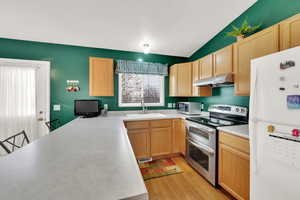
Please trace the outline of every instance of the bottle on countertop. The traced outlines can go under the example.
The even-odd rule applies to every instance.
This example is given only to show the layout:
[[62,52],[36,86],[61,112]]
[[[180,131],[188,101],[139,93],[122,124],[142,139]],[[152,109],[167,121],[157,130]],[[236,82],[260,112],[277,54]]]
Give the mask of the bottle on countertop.
[[108,112],[108,104],[104,104],[103,113],[102,114],[103,116],[107,116]]
[[202,101],[201,104],[200,111],[203,112],[204,110],[204,103]]

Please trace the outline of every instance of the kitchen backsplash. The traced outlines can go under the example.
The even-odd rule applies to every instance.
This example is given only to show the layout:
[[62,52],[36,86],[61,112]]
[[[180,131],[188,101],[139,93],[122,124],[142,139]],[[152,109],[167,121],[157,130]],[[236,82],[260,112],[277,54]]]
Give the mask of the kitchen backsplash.
[[213,96],[209,97],[192,97],[188,98],[188,101],[193,102],[203,102],[205,106],[203,110],[207,111],[209,105],[216,104],[223,104],[236,105],[249,107],[249,101],[250,97],[248,96],[235,96],[234,91],[234,87],[232,86],[229,86],[225,87],[219,87],[213,88]]

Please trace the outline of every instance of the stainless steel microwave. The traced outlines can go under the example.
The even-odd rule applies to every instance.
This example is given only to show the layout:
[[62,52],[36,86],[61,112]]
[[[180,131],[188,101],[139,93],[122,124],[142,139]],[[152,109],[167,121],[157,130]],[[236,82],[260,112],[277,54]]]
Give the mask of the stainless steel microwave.
[[178,102],[177,105],[177,110],[180,114],[181,113],[189,115],[201,114],[201,103],[195,102]]

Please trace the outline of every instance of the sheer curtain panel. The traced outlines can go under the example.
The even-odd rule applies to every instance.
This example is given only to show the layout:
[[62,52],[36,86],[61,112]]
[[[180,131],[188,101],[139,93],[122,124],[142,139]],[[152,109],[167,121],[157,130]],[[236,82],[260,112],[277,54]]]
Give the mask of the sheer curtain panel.
[[13,66],[1,64],[0,67],[0,141],[23,130],[25,130],[31,141],[38,138],[37,128],[36,109],[36,69],[32,67],[17,66]]

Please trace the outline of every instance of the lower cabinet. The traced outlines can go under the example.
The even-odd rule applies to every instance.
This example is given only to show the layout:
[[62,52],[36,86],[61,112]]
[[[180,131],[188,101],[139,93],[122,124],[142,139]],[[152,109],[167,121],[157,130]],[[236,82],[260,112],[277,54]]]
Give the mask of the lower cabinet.
[[172,120],[173,140],[173,148],[172,153],[180,153],[185,156],[186,152],[186,132],[185,127],[184,120],[180,119],[176,119]]
[[134,130],[129,130],[128,132],[128,136],[134,152],[137,159],[150,157],[150,137],[149,130],[147,129],[138,129]]
[[249,200],[250,184],[250,173],[249,140],[235,136],[227,133],[221,132],[219,142],[219,184],[234,197],[239,200]]
[[163,128],[152,128],[150,134],[151,152],[151,156],[158,156],[170,154],[172,153],[172,136],[171,127],[167,127]]
[[167,155],[174,153],[180,153],[185,155],[185,131],[184,120],[180,119],[173,119],[167,120],[164,119],[160,120],[153,120],[143,121],[145,120],[137,121],[129,121],[125,122],[126,127],[128,130],[128,136],[134,152],[137,159],[144,158],[153,157]]

